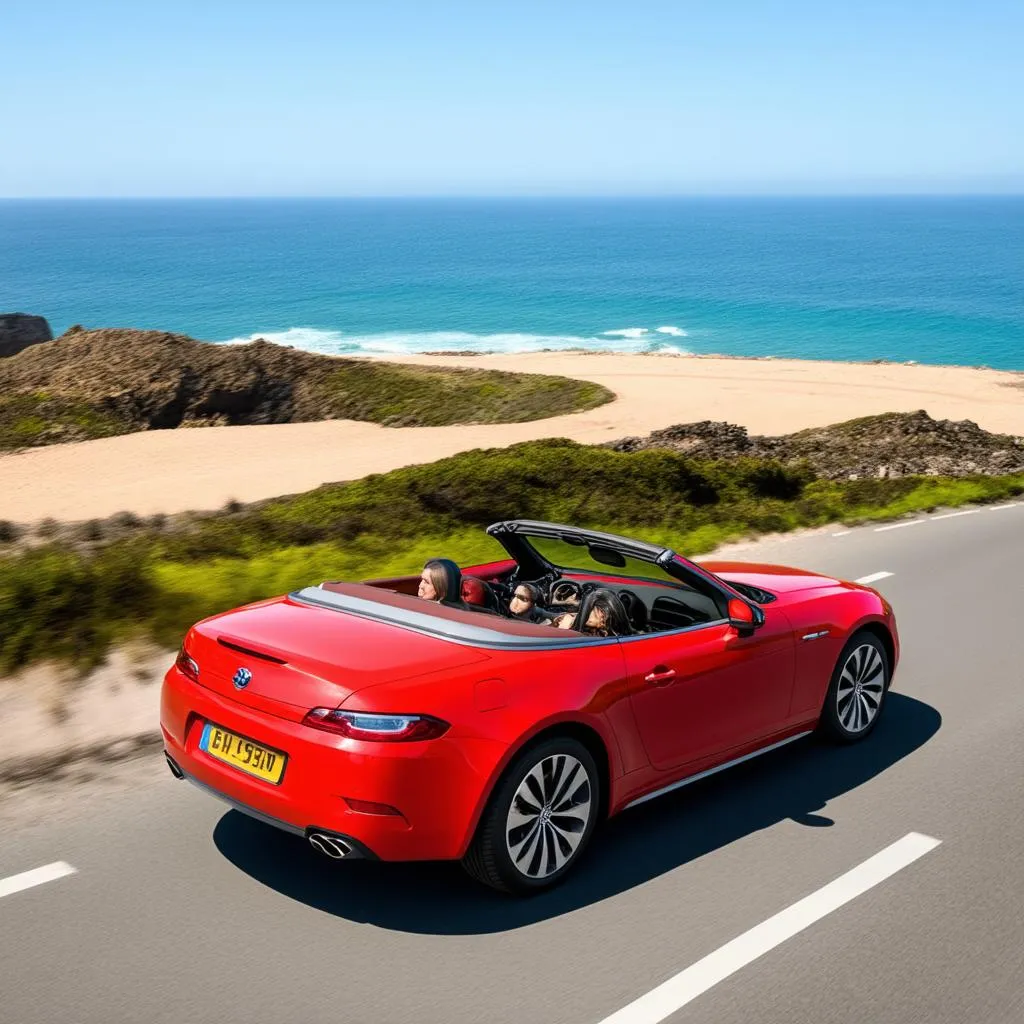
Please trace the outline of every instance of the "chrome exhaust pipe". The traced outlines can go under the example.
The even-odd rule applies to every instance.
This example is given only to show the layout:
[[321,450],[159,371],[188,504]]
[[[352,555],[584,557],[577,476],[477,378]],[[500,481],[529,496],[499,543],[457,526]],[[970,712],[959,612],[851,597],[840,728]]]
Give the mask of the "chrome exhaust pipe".
[[169,755],[165,751],[165,759],[172,774],[176,779],[180,780],[184,778],[184,773]]
[[310,845],[319,852],[333,859],[342,859],[348,856],[352,851],[351,846],[342,839],[322,833],[310,833],[309,838]]

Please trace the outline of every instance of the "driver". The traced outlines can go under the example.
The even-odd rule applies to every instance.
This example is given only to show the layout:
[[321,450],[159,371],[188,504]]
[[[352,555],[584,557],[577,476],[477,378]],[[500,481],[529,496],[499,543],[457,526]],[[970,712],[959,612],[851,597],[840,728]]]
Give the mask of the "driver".
[[509,604],[509,611],[513,617],[540,624],[551,624],[552,616],[539,606],[538,603],[541,597],[541,591],[535,584],[525,582],[517,584]]

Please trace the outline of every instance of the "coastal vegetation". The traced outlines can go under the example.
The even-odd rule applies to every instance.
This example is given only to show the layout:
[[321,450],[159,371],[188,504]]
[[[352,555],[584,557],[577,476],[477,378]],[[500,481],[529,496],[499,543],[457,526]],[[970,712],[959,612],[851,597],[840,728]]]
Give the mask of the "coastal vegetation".
[[393,426],[437,426],[455,424],[525,422],[593,408],[614,399],[613,393],[599,384],[554,376],[485,370],[416,366],[313,354],[259,340],[247,345],[213,345],[161,331],[71,329],[57,340],[36,345],[0,362],[0,451],[97,438],[144,430],[221,425],[280,423],[349,418]]
[[0,451],[32,447],[64,440],[85,440],[127,433],[136,429],[128,419],[108,413],[92,402],[63,395],[56,395],[41,390],[0,395]]
[[247,506],[233,503],[219,512],[143,521],[127,515],[80,525],[73,534],[51,523],[27,545],[9,526],[5,556],[0,562],[0,675],[40,659],[60,659],[86,669],[98,663],[112,644],[139,634],[167,647],[175,647],[190,624],[210,614],[329,578],[355,579],[417,572],[428,557],[447,555],[465,566],[503,556],[500,547],[482,531],[492,521],[514,516],[565,522],[643,537],[695,556],[721,543],[761,534],[839,522],[851,524],[963,504],[1004,500],[1024,492],[1024,472],[996,475],[878,477],[840,480],[821,478],[807,462],[789,463],[755,457],[703,460],[661,447],[629,452],[550,438],[499,449],[470,451],[442,460]]

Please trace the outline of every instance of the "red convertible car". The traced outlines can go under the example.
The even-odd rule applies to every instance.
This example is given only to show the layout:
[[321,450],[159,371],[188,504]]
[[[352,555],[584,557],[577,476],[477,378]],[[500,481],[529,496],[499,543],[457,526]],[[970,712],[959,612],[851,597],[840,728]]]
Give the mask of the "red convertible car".
[[[694,563],[658,545],[563,525],[521,520],[497,523],[488,528],[508,557],[460,571],[449,562],[450,584],[442,601],[423,599],[419,575],[354,583],[328,582],[208,618],[192,627],[163,683],[161,721],[167,759],[173,775],[189,780],[258,819],[302,836],[331,857],[391,860],[458,859],[476,879],[502,890],[528,894],[558,881],[575,865],[602,819],[818,730],[839,741],[861,740],[876,726],[900,651],[892,607],[872,588],[792,568],[723,562]],[[575,610],[594,592],[612,593],[625,617],[595,635],[577,615],[564,628],[508,613],[510,601],[525,582],[535,584],[536,620]]]

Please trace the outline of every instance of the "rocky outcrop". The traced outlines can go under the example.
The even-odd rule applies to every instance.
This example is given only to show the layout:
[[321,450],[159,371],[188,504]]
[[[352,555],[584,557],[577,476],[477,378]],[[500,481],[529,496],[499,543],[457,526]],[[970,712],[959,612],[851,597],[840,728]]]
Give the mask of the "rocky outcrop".
[[212,344],[165,332],[124,329],[87,330],[76,325],[50,345],[36,346],[0,362],[0,451],[104,437],[138,431],[187,427],[291,423],[346,418],[390,426],[431,426],[458,423],[523,422],[591,408],[615,397],[601,385],[567,378],[480,369],[412,366],[304,352],[259,339],[248,344]]
[[258,341],[246,346],[215,346],[170,333],[121,329],[87,330],[77,326],[65,333],[54,347],[26,352],[0,368],[0,386],[9,393],[42,392],[49,396],[71,397],[98,411],[134,425],[134,429],[160,429],[187,425],[276,423],[319,416],[310,385],[334,369],[330,359]]
[[21,313],[0,314],[0,358],[12,356],[33,345],[53,340],[53,336],[49,325],[45,317]]
[[961,476],[974,474],[989,475],[1024,472],[1024,437],[988,433],[972,421],[935,420],[923,410],[911,413],[887,413],[778,437],[750,436],[745,428],[730,423],[706,421],[672,426],[643,437],[627,437],[604,445],[618,451],[629,452],[651,449],[668,449],[701,459],[751,457],[775,459],[785,464],[807,463],[819,477],[838,480],[926,475]]

